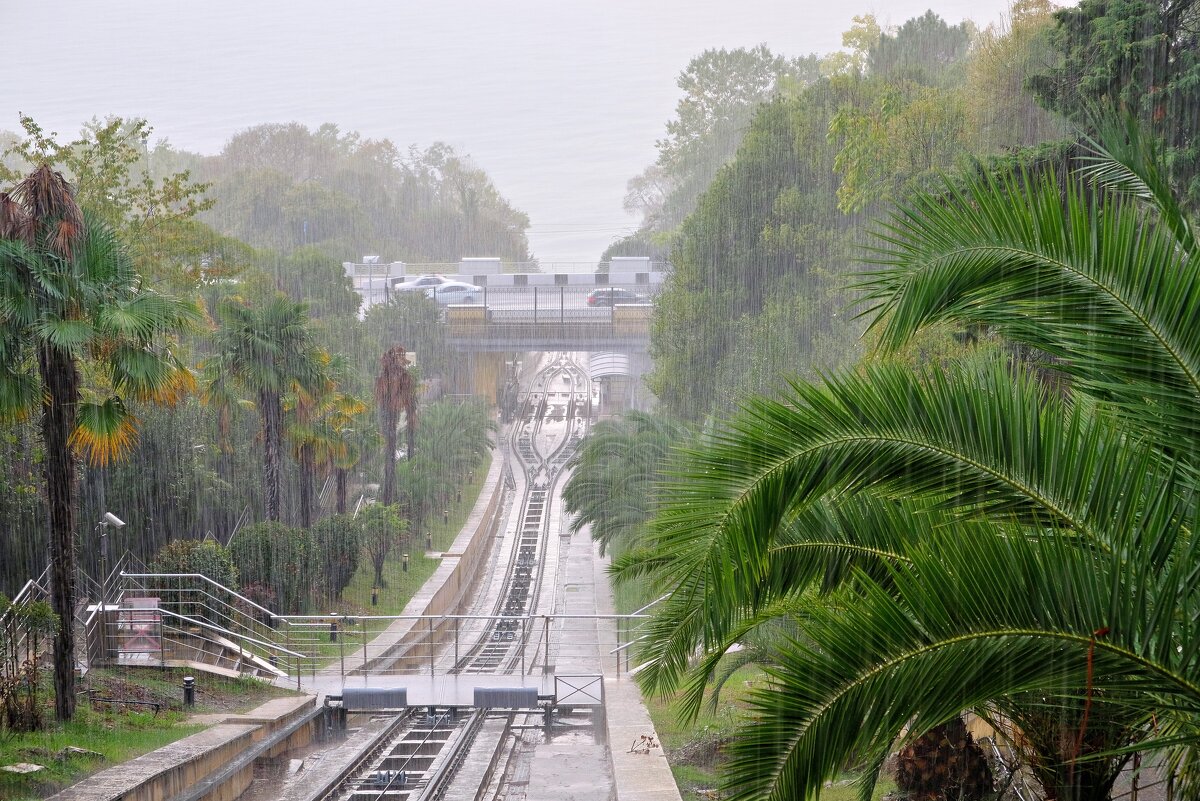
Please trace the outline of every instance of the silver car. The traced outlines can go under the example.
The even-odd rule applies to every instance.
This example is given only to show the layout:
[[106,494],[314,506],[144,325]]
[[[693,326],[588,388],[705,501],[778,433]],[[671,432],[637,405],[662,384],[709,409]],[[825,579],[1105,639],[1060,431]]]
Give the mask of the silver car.
[[481,301],[483,296],[483,287],[459,281],[448,281],[438,286],[427,290],[427,294],[434,298],[439,305],[464,304],[473,304]]

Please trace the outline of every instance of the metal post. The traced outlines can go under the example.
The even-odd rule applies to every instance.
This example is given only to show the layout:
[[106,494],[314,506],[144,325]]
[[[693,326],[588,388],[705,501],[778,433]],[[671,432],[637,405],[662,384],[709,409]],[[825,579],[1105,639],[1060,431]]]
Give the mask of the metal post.
[[521,623],[521,635],[519,639],[519,644],[521,660],[521,675],[525,675],[526,671],[525,666],[525,650],[526,641],[525,637],[526,631],[526,618],[522,618]]
[[[345,638],[338,638],[340,663],[341,676],[344,683],[345,673]],[[336,617],[335,619],[335,626],[336,624]]]
[[454,663],[457,667],[459,660],[459,634],[461,622],[459,619],[455,619],[454,632],[454,637],[455,659]]
[[428,617],[428,630],[430,670],[430,675],[433,676],[435,672],[435,653],[433,637],[433,621],[432,617]]
[[543,673],[545,673],[550,669],[549,642],[549,634],[550,616],[546,615],[542,617],[544,621],[543,666],[544,666]]
[[362,627],[363,657],[363,663],[364,671],[367,667],[368,661],[368,656],[367,652],[368,646],[366,619],[362,617],[361,621]]
[[565,324],[565,286],[560,286],[560,325]]
[[534,288],[534,323],[537,324],[538,300],[538,288],[536,285]]
[[618,617],[616,621],[617,625],[616,631],[617,637],[616,664],[616,673],[619,678],[621,674],[621,653],[620,648],[622,644],[622,618]]

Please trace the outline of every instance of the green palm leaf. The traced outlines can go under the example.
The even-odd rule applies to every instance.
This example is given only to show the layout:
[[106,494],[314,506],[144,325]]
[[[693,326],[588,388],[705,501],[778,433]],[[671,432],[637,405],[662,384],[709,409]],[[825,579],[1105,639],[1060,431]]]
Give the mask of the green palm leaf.
[[880,237],[873,260],[879,267],[862,285],[867,294],[867,310],[885,348],[896,348],[923,327],[943,320],[990,325],[1005,337],[1034,346],[1064,360],[1060,368],[1075,376],[1084,390],[1132,409],[1131,419],[1156,434],[1196,441],[1200,428],[1200,329],[1192,323],[1200,313],[1200,266],[1189,259],[1169,226],[1156,224],[1134,205],[1116,198],[1093,198],[1076,180],[1067,181],[1066,198],[1053,174],[1036,179],[1011,173],[997,178],[979,176],[966,179],[962,188],[949,185],[941,196],[920,196],[898,209]]
[[[727,780],[733,798],[812,798],[852,752],[877,761],[906,729],[915,735],[951,718],[964,709],[1037,691],[1045,708],[1078,708],[1092,660],[1093,695],[1161,697],[1165,707],[1194,717],[1200,709],[1200,655],[1193,635],[1179,640],[1173,617],[1200,612],[1194,541],[1182,542],[1171,567],[1161,571],[1109,554],[1090,553],[1052,539],[981,537],[964,542],[934,535],[914,553],[911,563],[894,567],[895,590],[870,587],[857,602],[837,608],[817,607],[800,624],[805,637],[780,650],[772,688],[755,694],[752,724],[734,744]],[[1131,704],[1107,709],[1131,731],[1145,723],[1145,705]]]

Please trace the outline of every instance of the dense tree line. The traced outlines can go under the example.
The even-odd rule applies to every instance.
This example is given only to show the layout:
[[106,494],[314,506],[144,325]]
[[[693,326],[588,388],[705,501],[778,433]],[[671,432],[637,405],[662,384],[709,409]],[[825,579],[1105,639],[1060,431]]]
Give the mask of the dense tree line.
[[[409,427],[424,379],[444,378],[449,362],[433,301],[416,295],[374,307],[360,319],[359,300],[339,262],[360,250],[412,245],[399,259],[457,258],[476,249],[524,259],[526,218],[506,205],[484,174],[441,145],[403,159],[389,143],[364,142],[326,127],[312,133],[298,126],[268,126],[236,136],[220,157],[204,159],[149,144],[150,128],[141,120],[94,121],[69,143],[22,117],[23,136],[8,136],[0,166],[0,317],[0,412],[4,417],[0,512],[6,515],[6,535],[0,539],[0,586],[11,592],[49,565],[53,607],[60,620],[73,619],[75,569],[99,576],[103,533],[113,567],[122,555],[167,569],[197,572],[296,610],[336,598],[356,570],[361,545],[375,558],[388,557],[405,526],[413,532],[449,499],[489,450],[490,417],[481,405],[432,404],[418,441],[428,457],[406,462],[394,512],[404,524],[360,533],[350,518],[319,519],[333,511],[347,512],[349,487],[368,495],[396,465],[383,452],[380,424],[371,393],[383,352],[400,343],[421,360],[409,370]],[[73,715],[73,625],[55,628],[56,714],[64,719]],[[343,215],[321,216],[339,233],[288,238],[297,214],[332,215],[314,199],[332,199]],[[129,524],[102,532],[94,521],[114,510]],[[221,545],[241,526],[247,532],[228,559]],[[374,223],[342,219],[357,209],[376,215]]]
[[[1105,800],[1141,751],[1176,795],[1195,797],[1197,715],[1195,476],[1197,279],[1195,229],[1196,34],[1200,17],[1193,1],[1093,0],[1062,10],[1031,0],[1015,4],[1007,24],[980,31],[926,14],[890,31],[857,17],[844,52],[822,60],[820,80],[759,105],[735,158],[720,169],[681,225],[638,232],[669,248],[675,268],[655,318],[653,386],[666,413],[704,424],[693,431],[637,415],[603,425],[581,450],[565,494],[576,523],[617,553],[616,576],[648,600],[666,593],[643,640],[638,680],[649,691],[679,697],[682,714],[692,718],[734,668],[751,660],[767,668],[723,769],[724,798],[814,798],[847,768],[861,772],[864,798],[900,744],[897,780],[909,798],[987,798],[997,791],[958,718],[969,710],[995,725],[1044,798]],[[868,354],[859,360],[849,346],[861,331],[828,313],[786,317],[776,307],[812,310],[864,300]]]

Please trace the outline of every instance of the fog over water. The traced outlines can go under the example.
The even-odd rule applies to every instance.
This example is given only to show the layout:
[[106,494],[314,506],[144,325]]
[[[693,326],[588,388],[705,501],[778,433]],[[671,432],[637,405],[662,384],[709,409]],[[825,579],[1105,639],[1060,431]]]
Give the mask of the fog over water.
[[0,19],[9,46],[10,71],[0,86],[0,128],[15,130],[19,111],[66,136],[95,115],[145,116],[174,146],[214,154],[234,132],[260,123],[299,121],[312,127],[327,122],[402,145],[447,141],[487,171],[508,200],[531,216],[530,244],[535,256],[548,261],[594,261],[609,242],[637,225],[622,209],[626,181],[655,159],[654,145],[680,96],[673,80],[692,57],[709,48],[766,45],[788,57],[835,50],[853,15],[872,12],[885,24],[899,24],[931,7],[953,25],[967,16],[984,27],[1008,8],[1007,0],[854,0],[850,3],[692,0],[537,2],[348,2],[213,0],[197,3],[162,0],[66,0],[54,3],[2,0]]

